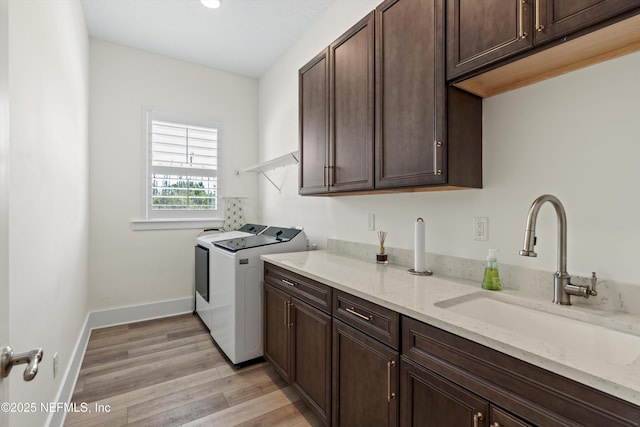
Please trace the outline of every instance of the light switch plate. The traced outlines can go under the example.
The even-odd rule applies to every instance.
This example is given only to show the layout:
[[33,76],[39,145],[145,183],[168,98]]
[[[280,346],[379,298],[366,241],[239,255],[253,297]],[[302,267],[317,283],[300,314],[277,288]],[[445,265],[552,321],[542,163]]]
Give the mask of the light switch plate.
[[375,229],[375,215],[373,214],[368,214],[367,217],[367,230],[370,231],[374,231]]

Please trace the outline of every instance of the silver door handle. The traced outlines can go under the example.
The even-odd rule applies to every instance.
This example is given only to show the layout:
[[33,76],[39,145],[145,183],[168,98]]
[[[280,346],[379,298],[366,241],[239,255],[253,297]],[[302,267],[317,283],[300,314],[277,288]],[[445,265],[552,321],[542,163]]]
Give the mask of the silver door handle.
[[23,377],[24,381],[30,381],[37,375],[38,369],[38,365],[42,360],[43,354],[43,350],[39,348],[24,353],[14,354],[11,348],[7,346],[2,348],[0,359],[0,377],[3,378],[8,376],[11,370],[14,365],[27,364],[27,366],[24,372]]

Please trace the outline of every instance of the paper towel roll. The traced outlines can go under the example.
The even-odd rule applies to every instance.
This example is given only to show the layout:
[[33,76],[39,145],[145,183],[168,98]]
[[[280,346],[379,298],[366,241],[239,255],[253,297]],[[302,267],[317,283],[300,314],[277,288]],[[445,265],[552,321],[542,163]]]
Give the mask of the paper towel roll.
[[424,265],[425,249],[425,223],[422,218],[418,218],[414,226],[414,230],[415,234],[414,239],[414,272],[423,272],[426,270]]

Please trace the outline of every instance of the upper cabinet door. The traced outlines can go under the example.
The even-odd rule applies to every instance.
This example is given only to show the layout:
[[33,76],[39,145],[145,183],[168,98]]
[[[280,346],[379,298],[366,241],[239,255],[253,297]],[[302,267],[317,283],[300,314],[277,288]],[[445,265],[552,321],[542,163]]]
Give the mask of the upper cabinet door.
[[534,24],[535,44],[557,38],[599,23],[616,16],[626,11],[638,8],[640,4],[637,0],[534,0]]
[[328,188],[328,165],[329,123],[329,66],[328,49],[326,49],[306,64],[299,72],[299,146],[300,150],[299,183],[299,194],[311,194],[326,193]]
[[328,178],[330,191],[342,192],[347,191],[373,189],[374,101],[374,13],[372,12],[329,46],[330,84],[330,119],[329,170]]
[[443,15],[443,0],[387,0],[376,8],[376,69],[377,73],[376,102],[377,123],[376,128],[376,189],[421,186],[446,182],[446,173],[443,173],[446,153],[445,128],[446,111],[444,66]]
[[[447,78],[451,79],[475,68],[492,63],[521,51],[529,49],[533,44],[531,17],[532,13],[530,3],[536,0],[483,0],[479,1],[447,0]],[[574,0],[578,3],[583,0]]]
[[407,187],[446,183],[446,172],[444,167],[446,163],[445,128],[446,112],[444,64],[444,13],[441,0],[387,0],[376,8],[376,108],[377,112],[376,135],[376,188]]

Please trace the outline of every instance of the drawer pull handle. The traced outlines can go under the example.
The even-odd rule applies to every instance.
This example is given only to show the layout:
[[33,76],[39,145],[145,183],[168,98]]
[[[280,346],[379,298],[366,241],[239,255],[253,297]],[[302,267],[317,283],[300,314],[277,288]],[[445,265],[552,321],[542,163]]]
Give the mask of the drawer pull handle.
[[479,421],[482,421],[484,418],[483,414],[481,412],[477,412],[477,413],[473,415],[473,427],[479,427]]
[[293,287],[297,286],[294,283],[284,279],[281,279],[281,281],[285,284],[289,286]]
[[370,321],[374,318],[373,317],[372,315],[367,316],[360,313],[355,310],[355,308],[351,307],[353,308],[346,308],[346,311],[366,321]]
[[497,422],[493,422],[490,427],[501,427],[501,425],[496,421]]
[[391,368],[396,366],[396,362],[394,361],[388,361],[387,364],[387,381],[388,379],[387,397],[388,403],[390,403],[392,398],[393,400],[396,396],[396,394],[391,392]]

